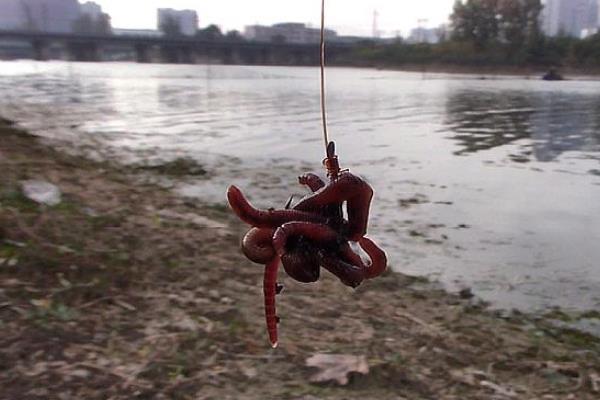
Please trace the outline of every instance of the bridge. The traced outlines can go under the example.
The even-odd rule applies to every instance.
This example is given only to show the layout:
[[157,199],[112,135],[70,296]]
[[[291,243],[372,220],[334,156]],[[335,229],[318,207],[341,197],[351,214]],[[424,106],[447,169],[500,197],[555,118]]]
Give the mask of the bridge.
[[[93,34],[54,33],[24,31],[0,31],[0,43],[10,39],[31,44],[33,58],[37,60],[46,60],[50,58],[50,50],[57,46],[63,49],[67,59],[73,61],[106,61],[109,53],[122,52],[130,52],[137,62],[191,63],[214,62],[225,64],[266,65],[318,65],[320,52],[318,44],[272,43],[245,41],[228,41],[224,39],[212,41],[201,40],[197,38],[181,36],[176,37],[160,36],[99,35]],[[351,53],[353,45],[342,43],[331,43],[326,46],[328,63],[334,63]]]

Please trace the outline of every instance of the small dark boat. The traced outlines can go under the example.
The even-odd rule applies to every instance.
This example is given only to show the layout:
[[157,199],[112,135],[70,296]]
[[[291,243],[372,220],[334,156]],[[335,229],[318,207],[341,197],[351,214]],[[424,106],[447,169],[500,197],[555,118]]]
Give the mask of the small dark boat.
[[546,81],[560,81],[564,80],[564,77],[560,74],[553,68],[543,75],[542,79]]

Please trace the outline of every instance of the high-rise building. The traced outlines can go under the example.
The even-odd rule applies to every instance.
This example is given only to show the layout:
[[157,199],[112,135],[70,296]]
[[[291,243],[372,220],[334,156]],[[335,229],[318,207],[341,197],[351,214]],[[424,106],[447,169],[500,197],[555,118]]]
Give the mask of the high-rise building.
[[74,23],[79,17],[79,4],[77,0],[21,0],[22,9],[25,19],[26,28],[46,32],[51,32],[64,33],[71,32]]
[[92,20],[96,20],[102,17],[104,13],[103,12],[102,7],[98,4],[94,2],[90,1],[87,2],[82,4],[80,4],[80,11],[82,15],[86,15],[90,17]]
[[109,15],[103,12],[102,7],[96,3],[89,1],[80,5],[80,17],[73,26],[73,30],[75,33],[86,34],[95,34],[104,35],[112,33],[112,29]]
[[555,36],[561,34],[576,37],[580,37],[584,36],[588,33],[594,31],[598,28],[599,18],[599,0],[546,0],[544,3],[543,18],[543,22],[542,26],[545,33],[550,36]]
[[590,13],[590,28],[585,32],[589,35],[594,34],[600,31],[600,0],[592,2]]
[[[308,27],[302,23],[279,23],[271,26],[253,25],[245,27],[244,35],[247,39],[262,42],[270,42],[279,41],[287,43],[319,43],[321,34],[320,29]],[[337,33],[329,29],[325,29],[325,40],[330,41],[335,40]]]
[[46,32],[68,33],[72,31],[73,23],[79,18],[80,14],[79,4],[77,0],[2,0],[0,3],[0,29],[19,29],[34,30]]
[[412,29],[408,38],[407,37],[407,42],[412,43],[428,43],[432,44],[440,42],[445,33],[445,29],[443,26],[436,28],[429,28],[419,27]]
[[169,8],[162,8],[157,10],[157,26],[159,30],[164,30],[166,24],[174,22],[177,26],[180,34],[191,36],[195,35],[197,31],[199,22],[197,13],[193,10],[177,10]]
[[0,29],[9,30],[16,30],[24,28],[24,21],[22,15],[21,3],[20,0],[4,0],[0,2]]

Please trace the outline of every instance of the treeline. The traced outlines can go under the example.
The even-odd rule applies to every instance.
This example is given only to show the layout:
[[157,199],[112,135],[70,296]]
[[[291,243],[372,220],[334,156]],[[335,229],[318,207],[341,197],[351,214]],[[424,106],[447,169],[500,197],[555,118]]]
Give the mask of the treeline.
[[407,43],[400,39],[391,44],[362,43],[355,55],[359,63],[381,66],[426,65],[433,64],[480,67],[506,66],[511,67],[552,67],[600,68],[600,33],[584,39],[580,39],[563,35],[548,37],[543,34],[540,24],[543,5],[540,0],[456,0],[448,29],[436,44],[421,43],[413,44]]
[[[239,31],[235,30],[229,31],[225,33],[221,31],[218,25],[212,24],[203,29],[198,29],[196,32],[195,37],[203,41],[224,41],[239,42],[245,40]],[[161,24],[160,29],[166,37],[182,37],[183,35],[181,26],[177,19],[168,15]]]

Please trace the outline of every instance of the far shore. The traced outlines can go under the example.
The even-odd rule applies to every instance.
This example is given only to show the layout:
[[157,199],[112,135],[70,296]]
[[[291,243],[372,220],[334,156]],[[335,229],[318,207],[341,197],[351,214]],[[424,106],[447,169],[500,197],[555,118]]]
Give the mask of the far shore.
[[[472,75],[479,78],[508,77],[514,76],[523,77],[534,80],[539,79],[553,67],[567,80],[577,80],[586,79],[595,80],[600,79],[600,68],[561,67],[527,66],[479,66],[471,65],[439,64],[435,63],[429,64],[414,64],[392,65],[364,62],[349,64],[332,64],[328,67],[359,68],[363,68],[380,70],[438,74]],[[227,66],[237,65],[247,67],[255,66],[258,67],[293,67],[293,65],[267,64],[269,65],[257,64],[248,65],[242,64],[223,64],[219,63],[201,64],[173,64],[151,63],[149,64],[178,65],[196,65]],[[103,61],[107,66],[113,63],[135,63],[134,59],[127,61]],[[31,59],[0,59],[0,61],[36,61]],[[48,62],[57,61],[62,61],[69,62],[64,60],[48,60]],[[308,66],[303,65],[298,67],[306,68]],[[316,65],[308,67],[318,68]]]
[[[511,76],[526,77],[533,80],[537,79],[541,80],[542,76],[550,70],[550,67],[485,66],[475,66],[444,64],[407,64],[394,66],[390,65],[365,65],[360,67],[382,70],[399,71],[425,73],[468,75],[473,75],[478,77]],[[561,67],[557,67],[556,69],[566,80],[578,78],[600,79],[600,69]]]

